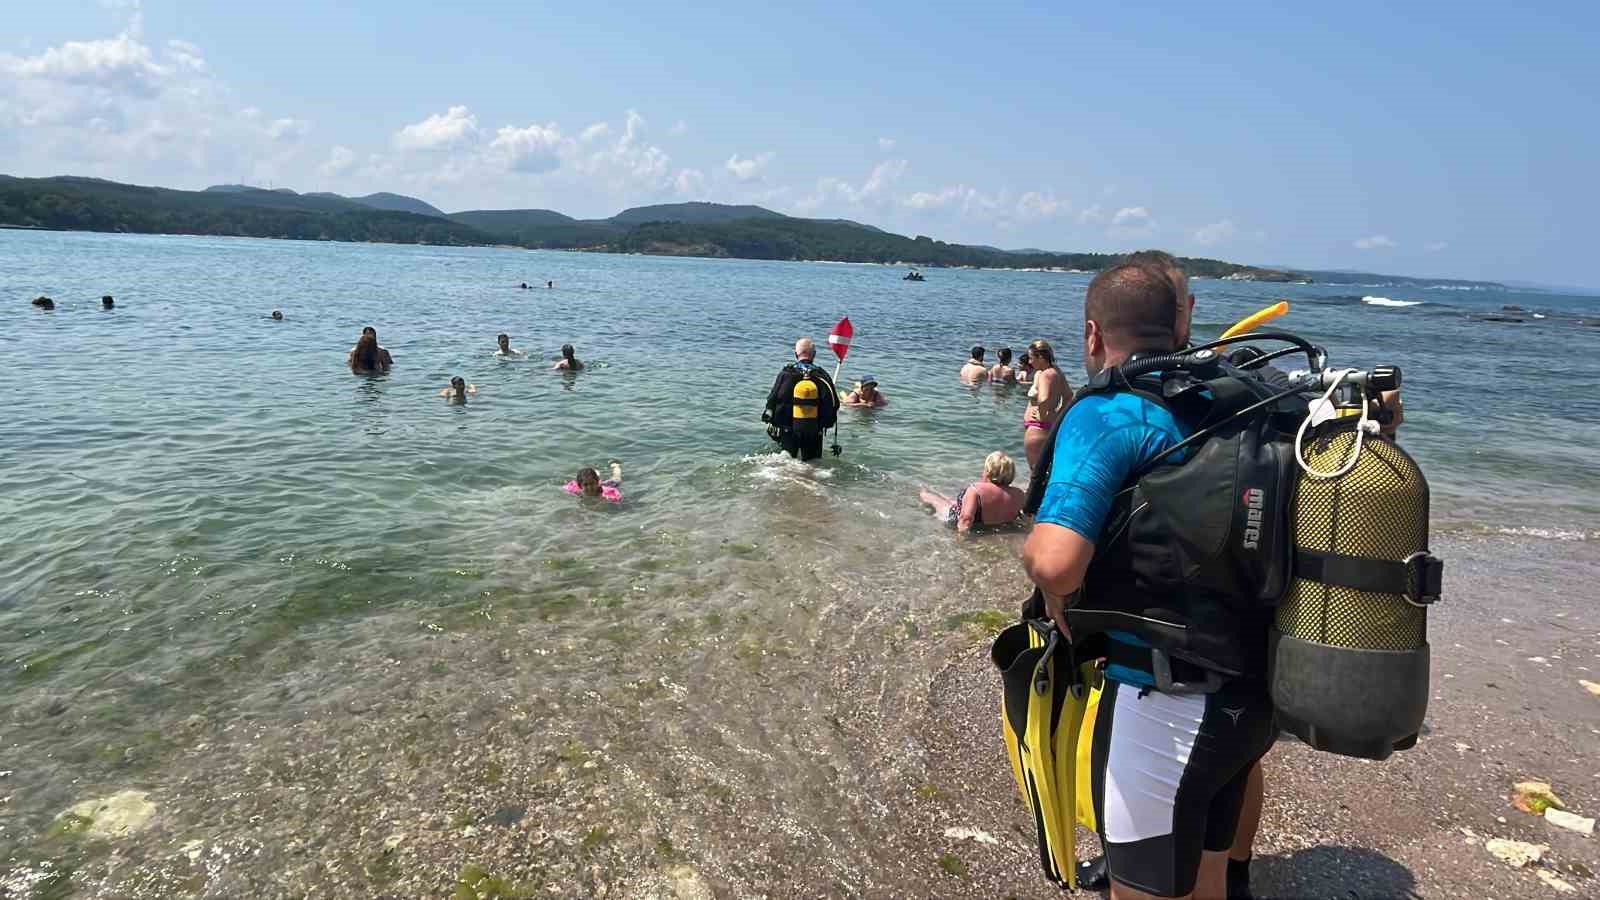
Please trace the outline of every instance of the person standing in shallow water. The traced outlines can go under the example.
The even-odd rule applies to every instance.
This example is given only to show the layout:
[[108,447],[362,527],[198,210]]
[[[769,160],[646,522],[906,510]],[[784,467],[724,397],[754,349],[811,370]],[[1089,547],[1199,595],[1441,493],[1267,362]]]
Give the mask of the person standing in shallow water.
[[1023,445],[1031,469],[1036,468],[1051,430],[1071,399],[1071,387],[1066,378],[1056,367],[1053,349],[1047,341],[1037,340],[1030,344],[1027,353],[1035,373],[1028,394],[1029,404],[1025,411],[1023,427]]
[[960,370],[959,377],[961,382],[967,384],[979,384],[986,378],[988,370],[984,363],[984,358],[986,351],[982,345],[972,347],[970,357]]
[[525,351],[519,349],[515,349],[510,346],[510,338],[508,334],[504,333],[497,334],[497,342],[498,348],[494,355],[502,357],[523,357],[527,355]]
[[465,404],[469,395],[476,395],[477,391],[475,384],[468,384],[462,376],[453,376],[448,387],[440,391],[439,396],[447,398],[450,404],[455,405]]
[[[393,361],[388,350],[377,343],[377,331],[371,325],[363,328],[362,335],[363,339],[370,337],[376,353],[377,365],[375,371],[381,371],[386,372],[392,366]],[[351,349],[351,366],[354,371],[356,366],[355,362],[357,349],[362,345],[359,343]]]
[[1011,365],[1012,353],[1010,347],[1002,347],[997,352],[998,362],[987,370],[987,380],[992,384],[1008,385],[1016,382],[1016,374]]
[[[836,425],[839,396],[831,378],[825,370],[814,364],[815,346],[811,338],[801,338],[794,346],[795,361],[785,366],[777,375],[760,420],[768,425],[768,435],[793,457],[806,461],[821,458],[824,432]],[[832,450],[836,457],[843,451],[835,441]]]
[[348,359],[348,364],[352,373],[360,375],[381,374],[384,370],[382,363],[376,336],[364,333],[350,352]]

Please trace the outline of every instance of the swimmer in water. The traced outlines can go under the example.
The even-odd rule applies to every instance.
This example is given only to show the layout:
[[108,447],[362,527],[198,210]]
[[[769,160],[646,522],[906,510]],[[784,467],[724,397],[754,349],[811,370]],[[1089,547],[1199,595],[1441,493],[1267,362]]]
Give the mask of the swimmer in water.
[[971,356],[961,369],[959,374],[960,382],[967,384],[979,384],[987,378],[988,370],[983,361],[986,352],[984,347],[980,345],[972,347]]
[[846,406],[875,408],[887,405],[888,400],[877,388],[878,382],[875,376],[870,374],[864,374],[856,384],[855,389],[845,395],[842,402]]
[[603,481],[599,478],[599,474],[594,468],[586,467],[579,470],[576,478],[565,485],[564,490],[571,494],[589,497],[598,497],[613,503],[620,503],[623,498],[620,488],[622,480],[621,462],[613,460],[609,463],[611,478]]
[[[371,326],[363,327],[362,338],[371,337],[377,353],[378,369],[387,372],[394,363],[388,350],[377,343],[377,331]],[[352,347],[351,356],[353,361],[356,350],[360,345],[358,341],[357,347]],[[354,368],[354,362],[351,367]]]
[[552,279],[551,281],[547,281],[547,288],[552,289],[554,288],[554,283]]
[[552,368],[558,370],[563,370],[576,371],[584,368],[584,364],[575,357],[575,351],[573,345],[565,343],[561,349],[562,357]]
[[511,348],[509,335],[501,332],[497,337],[498,348],[494,355],[501,357],[524,357],[527,355],[524,350]]
[[42,310],[54,310],[55,306],[54,302],[50,297],[40,296],[31,301],[31,305]]
[[1002,347],[997,352],[998,362],[988,370],[988,381],[992,384],[1007,385],[1015,383],[1017,379],[1016,373],[1011,365],[1012,357],[1012,350],[1008,347]]
[[447,398],[451,404],[464,404],[468,395],[476,395],[477,391],[475,384],[469,384],[460,376],[453,376],[450,381],[450,387],[440,390],[439,395]]
[[105,310],[109,310],[114,309],[115,305],[114,299],[112,295],[105,295],[101,298],[102,302],[102,308]]
[[284,314],[279,310],[273,309],[270,315],[270,318],[276,321],[284,321]]
[[351,350],[347,360],[350,369],[354,374],[363,375],[381,374],[384,370],[376,337],[371,334],[363,334]]

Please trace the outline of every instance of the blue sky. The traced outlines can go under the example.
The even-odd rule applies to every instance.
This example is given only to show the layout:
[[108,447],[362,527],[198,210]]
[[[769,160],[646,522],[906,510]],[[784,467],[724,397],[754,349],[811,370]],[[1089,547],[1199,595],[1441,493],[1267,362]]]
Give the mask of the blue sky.
[[1038,4],[724,5],[489,2],[450,6],[416,1],[237,4],[135,0],[60,0],[13,5],[0,40],[0,172],[21,175],[80,174],[191,189],[226,180],[356,194],[383,189],[419,196],[445,209],[540,207],[596,218],[632,205],[690,199],[757,203],[792,214],[852,218],[906,233],[998,246],[1107,251],[1150,245],[1241,261],[1600,286],[1588,257],[1600,192],[1594,168],[1600,156],[1600,4],[1547,5],[1538,10],[1423,4],[1218,5]]

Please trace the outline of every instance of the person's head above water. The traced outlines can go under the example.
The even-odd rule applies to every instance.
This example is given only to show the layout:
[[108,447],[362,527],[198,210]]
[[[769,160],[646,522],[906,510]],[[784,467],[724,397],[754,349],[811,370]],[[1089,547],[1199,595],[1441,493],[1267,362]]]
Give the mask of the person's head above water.
[[812,339],[808,337],[798,339],[794,347],[794,352],[797,360],[808,362],[814,361],[816,350],[815,345]]
[[350,366],[352,371],[360,373],[375,373],[381,369],[381,361],[379,353],[377,340],[374,334],[363,333],[359,339],[350,356]]
[[569,343],[562,346],[561,351],[563,358],[569,361],[573,361],[575,357],[575,347]]
[[505,333],[499,333],[496,338],[499,349],[505,352],[509,352],[510,348],[509,344],[510,340],[509,335]]
[[1131,354],[1144,351],[1170,352],[1176,348],[1174,312],[1178,303],[1175,286],[1165,271],[1145,265],[1124,263],[1104,271],[1091,282],[1085,300],[1085,365],[1091,374],[1121,363]]
[[1004,366],[1010,364],[1012,359],[1012,350],[1008,347],[1002,347],[997,351],[997,355],[999,363]]
[[877,389],[878,381],[876,376],[871,374],[863,374],[862,378],[857,383],[856,390],[859,397],[866,399],[873,399],[877,394]]
[[47,310],[53,310],[55,306],[54,302],[50,297],[40,296],[31,301],[31,305],[40,309]]
[[591,467],[582,467],[577,474],[576,481],[583,494],[590,496],[600,496],[602,492],[601,480],[597,471]]
[[114,299],[112,295],[104,295],[101,299],[103,309],[113,309],[115,305]]
[[362,336],[372,336],[376,341],[377,333],[374,327],[370,326],[365,326],[362,331]]
[[980,345],[974,345],[971,350],[971,360],[972,362],[981,364],[986,353],[986,349]]
[[271,319],[278,321],[282,321],[284,317],[283,313],[279,310],[274,309],[271,313]]
[[1052,345],[1047,341],[1041,339],[1031,342],[1026,354],[1031,360],[1030,367],[1034,369],[1050,368],[1056,364]]
[[1013,482],[1016,472],[1015,462],[1008,455],[1001,451],[995,451],[988,455],[984,461],[983,474],[985,480],[1002,487],[1008,486]]
[[1172,282],[1177,296],[1174,324],[1175,347],[1181,347],[1187,344],[1190,338],[1190,324],[1195,301],[1194,295],[1190,291],[1186,273],[1178,259],[1166,251],[1152,249],[1138,251],[1123,258],[1122,262],[1144,265],[1164,272]]

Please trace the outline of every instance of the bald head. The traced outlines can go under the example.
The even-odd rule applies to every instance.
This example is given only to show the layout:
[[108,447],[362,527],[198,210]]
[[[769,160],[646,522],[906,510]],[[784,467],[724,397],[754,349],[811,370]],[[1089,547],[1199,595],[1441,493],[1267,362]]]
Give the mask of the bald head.
[[801,338],[796,342],[794,350],[797,359],[808,362],[813,361],[815,356],[815,345],[812,339],[808,338]]

